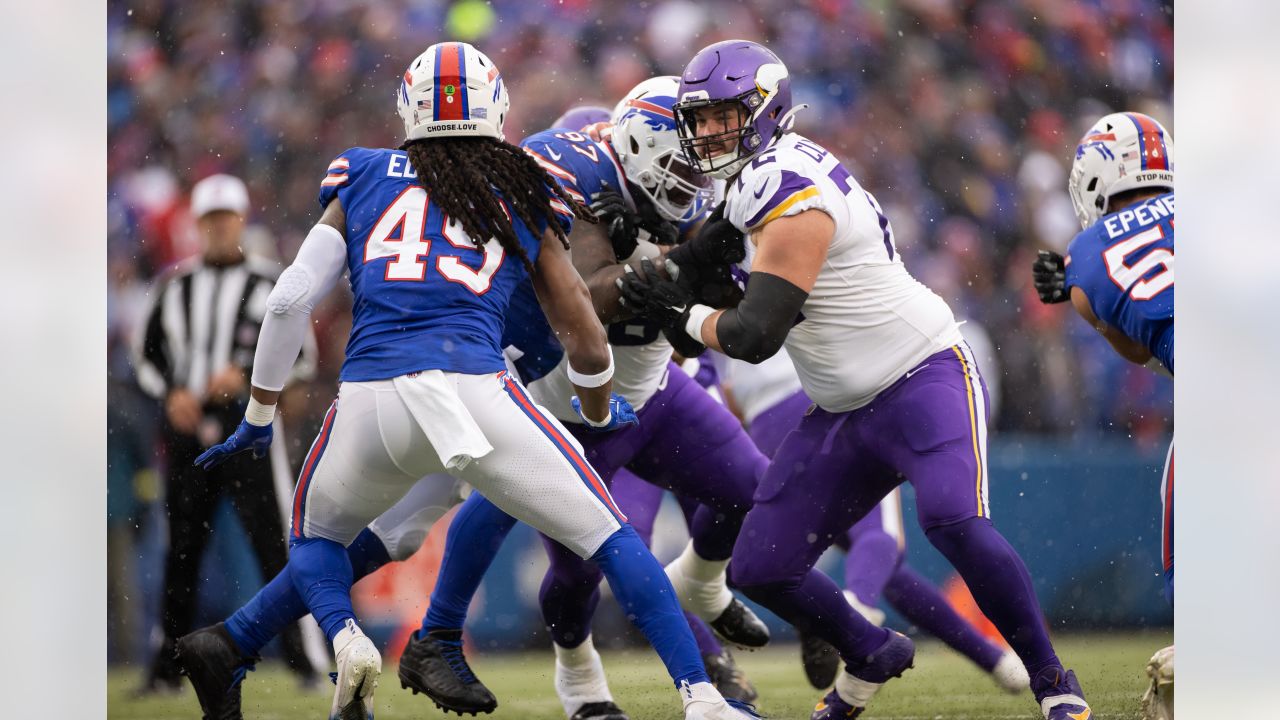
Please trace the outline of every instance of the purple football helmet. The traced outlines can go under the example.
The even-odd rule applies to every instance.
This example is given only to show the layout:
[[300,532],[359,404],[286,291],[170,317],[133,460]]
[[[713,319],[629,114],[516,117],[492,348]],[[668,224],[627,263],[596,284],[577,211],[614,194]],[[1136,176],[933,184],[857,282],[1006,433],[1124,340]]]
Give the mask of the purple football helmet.
[[[700,172],[722,179],[732,177],[756,154],[770,146],[789,126],[793,113],[789,75],[785,66],[775,54],[760,44],[744,40],[729,40],[713,44],[698,52],[685,68],[681,78],[678,101],[674,107],[682,148],[690,165]],[[737,114],[738,126],[716,134],[697,135],[697,112],[714,105]],[[735,141],[733,150],[714,154],[730,141]]]
[[556,128],[566,128],[577,131],[598,122],[609,122],[611,115],[611,111],[603,107],[586,105],[572,107],[554,121],[551,127]]

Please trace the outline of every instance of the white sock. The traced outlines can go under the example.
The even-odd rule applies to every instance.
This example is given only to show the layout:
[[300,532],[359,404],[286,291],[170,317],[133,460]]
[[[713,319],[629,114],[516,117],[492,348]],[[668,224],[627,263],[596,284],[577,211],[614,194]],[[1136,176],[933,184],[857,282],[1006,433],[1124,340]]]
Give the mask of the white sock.
[[593,644],[592,636],[588,635],[582,643],[573,648],[565,648],[553,642],[553,647],[557,661],[566,668],[576,668],[588,666],[600,657]]
[[553,642],[556,657],[555,678],[555,687],[567,717],[572,717],[584,705],[588,703],[613,701],[600,655],[594,648],[590,636],[582,644],[574,648],[565,648]]
[[857,678],[846,671],[841,671],[836,678],[835,690],[842,699],[855,707],[865,707],[882,684],[874,683]]
[[733,600],[732,592],[728,589],[725,577],[728,560],[712,561],[699,557],[690,542],[680,556],[667,565],[665,570],[683,607],[707,621],[712,621],[719,617]]

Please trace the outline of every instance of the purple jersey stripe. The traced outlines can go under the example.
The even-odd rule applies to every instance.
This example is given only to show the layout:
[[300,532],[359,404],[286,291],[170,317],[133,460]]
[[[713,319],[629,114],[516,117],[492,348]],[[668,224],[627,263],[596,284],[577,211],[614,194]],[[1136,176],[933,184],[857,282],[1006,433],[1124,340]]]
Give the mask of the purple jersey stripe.
[[765,218],[770,212],[797,192],[801,191],[814,186],[812,181],[793,172],[786,170],[781,170],[781,183],[773,195],[758,212],[747,221],[746,227],[753,227]]

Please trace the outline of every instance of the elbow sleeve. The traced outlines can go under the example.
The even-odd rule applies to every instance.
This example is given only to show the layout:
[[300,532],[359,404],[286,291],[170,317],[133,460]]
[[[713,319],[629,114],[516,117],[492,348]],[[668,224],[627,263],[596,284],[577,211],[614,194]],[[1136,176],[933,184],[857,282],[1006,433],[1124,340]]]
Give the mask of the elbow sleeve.
[[760,363],[778,352],[790,330],[798,321],[802,307],[808,296],[807,292],[781,277],[767,273],[753,273],[745,296],[737,308],[723,312],[716,323],[716,335],[726,355],[753,363]]

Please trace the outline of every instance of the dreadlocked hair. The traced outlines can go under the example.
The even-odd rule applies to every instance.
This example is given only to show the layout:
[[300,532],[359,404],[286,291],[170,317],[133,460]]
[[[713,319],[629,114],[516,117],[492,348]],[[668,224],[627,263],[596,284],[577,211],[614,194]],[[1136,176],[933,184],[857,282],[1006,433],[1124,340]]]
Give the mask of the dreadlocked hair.
[[531,276],[534,269],[503,206],[511,209],[531,232],[535,232],[540,220],[555,233],[565,248],[569,247],[568,239],[550,204],[549,191],[566,204],[577,219],[595,223],[596,217],[586,206],[570,197],[560,185],[530,156],[520,148],[494,138],[449,137],[429,140],[417,139],[405,142],[400,149],[406,151],[420,183],[434,202],[452,219],[459,221],[476,246],[483,246],[489,238],[496,238],[505,251],[518,256]]

